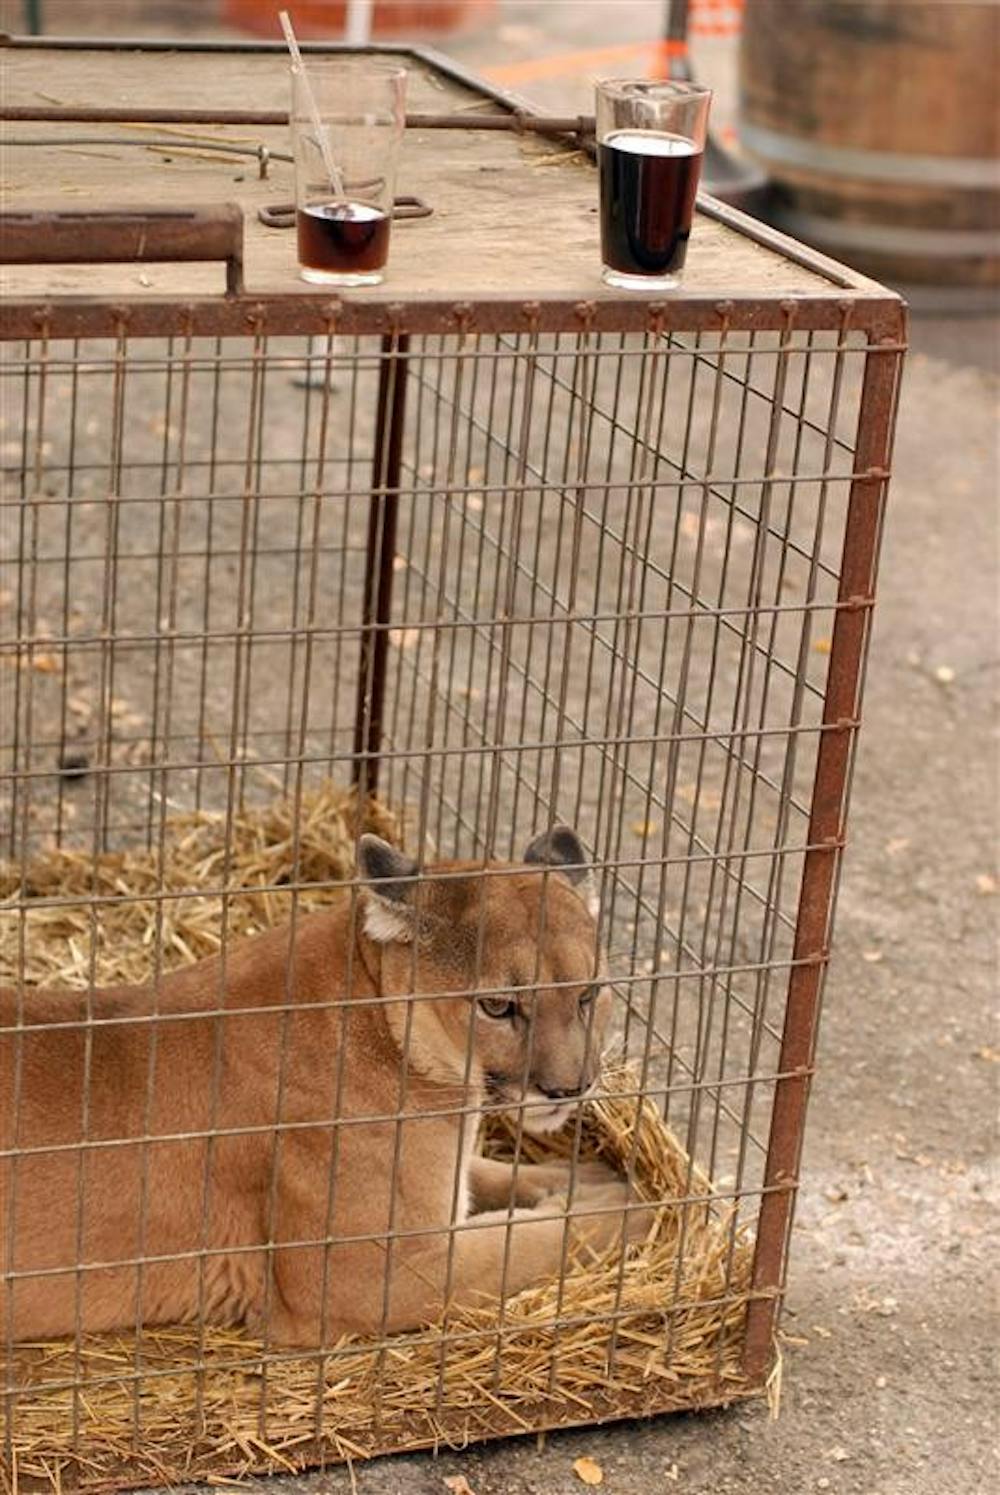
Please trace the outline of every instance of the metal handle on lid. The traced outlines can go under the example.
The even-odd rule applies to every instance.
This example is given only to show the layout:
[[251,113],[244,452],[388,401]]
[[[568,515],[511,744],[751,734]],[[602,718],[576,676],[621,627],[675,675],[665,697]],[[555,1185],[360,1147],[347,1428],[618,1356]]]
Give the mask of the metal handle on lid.
[[10,211],[0,215],[0,264],[135,263],[209,261],[224,261],[227,267],[226,294],[238,294],[243,288],[244,217],[238,204],[230,203],[192,208],[146,208],[102,210],[75,209]]

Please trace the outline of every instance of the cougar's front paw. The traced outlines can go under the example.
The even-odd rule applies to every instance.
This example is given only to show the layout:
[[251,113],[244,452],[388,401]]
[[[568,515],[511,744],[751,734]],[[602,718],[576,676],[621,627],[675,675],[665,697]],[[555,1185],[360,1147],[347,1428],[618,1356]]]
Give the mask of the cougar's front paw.
[[615,1171],[602,1161],[578,1161],[573,1170],[568,1162],[539,1165],[526,1165],[518,1170],[517,1193],[517,1205],[524,1207],[532,1207],[554,1196],[568,1195],[572,1181],[574,1199],[578,1198],[583,1190],[612,1184],[620,1180]]

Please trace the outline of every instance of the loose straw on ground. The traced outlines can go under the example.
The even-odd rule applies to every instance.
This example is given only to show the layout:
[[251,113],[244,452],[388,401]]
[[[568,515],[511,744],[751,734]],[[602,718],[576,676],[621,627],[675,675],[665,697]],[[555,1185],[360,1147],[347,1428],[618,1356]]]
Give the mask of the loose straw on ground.
[[[640,1195],[664,1204],[651,1236],[622,1263],[616,1251],[594,1261],[572,1260],[562,1286],[554,1280],[505,1301],[502,1320],[494,1303],[460,1311],[418,1333],[391,1337],[386,1344],[346,1337],[321,1355],[286,1351],[264,1360],[262,1345],[242,1329],[187,1326],[145,1330],[139,1345],[132,1334],[84,1336],[78,1353],[71,1340],[21,1346],[8,1366],[0,1355],[0,1382],[17,1389],[8,1400],[8,1435],[21,1486],[90,1491],[292,1470],[318,1463],[594,1421],[723,1403],[751,1393],[739,1366],[751,1264],[750,1245],[705,1176],[693,1166],[650,1099],[636,1097],[636,1073],[619,1067],[606,1073],[603,1095],[586,1109],[580,1152],[632,1171]],[[170,821],[164,857],[139,849],[94,857],[54,850],[0,876],[0,982],[15,979],[23,947],[27,982],[87,984],[93,938],[98,982],[141,981],[149,976],[159,923],[166,966],[192,960],[219,947],[222,902],[197,890],[218,885],[227,861],[224,818],[201,812]],[[302,907],[317,907],[337,895],[331,884],[351,875],[359,816],[355,797],[328,784],[302,795],[298,810],[288,801],[239,814],[230,830],[228,915],[234,933],[252,932],[288,917],[291,877],[323,884],[297,894]],[[570,1152],[573,1127],[553,1138],[521,1140],[524,1161]],[[398,827],[390,812],[372,801],[362,811],[363,828],[398,840]],[[495,1155],[511,1154],[515,1139],[510,1124],[492,1118],[484,1145]],[[139,900],[101,905],[94,930],[86,900],[98,892]],[[165,886],[185,896],[165,901],[161,917],[152,895]],[[33,899],[69,898],[58,907],[32,908]]]

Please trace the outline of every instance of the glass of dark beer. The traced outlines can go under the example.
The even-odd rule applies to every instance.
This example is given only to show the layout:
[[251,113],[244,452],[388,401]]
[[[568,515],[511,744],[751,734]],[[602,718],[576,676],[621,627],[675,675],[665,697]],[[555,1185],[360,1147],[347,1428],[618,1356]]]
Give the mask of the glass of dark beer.
[[301,279],[342,288],[381,283],[388,257],[397,161],[405,123],[405,69],[366,59],[309,59],[306,77],[293,67],[291,125],[295,163],[297,240]]
[[698,85],[679,81],[607,80],[597,84],[596,110],[603,279],[612,286],[649,292],[679,285],[690,235],[707,128],[711,91]]

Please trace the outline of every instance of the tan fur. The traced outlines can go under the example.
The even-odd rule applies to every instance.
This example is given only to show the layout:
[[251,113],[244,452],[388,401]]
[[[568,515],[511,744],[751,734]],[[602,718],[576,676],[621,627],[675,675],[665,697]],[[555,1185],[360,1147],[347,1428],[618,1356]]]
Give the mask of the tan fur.
[[[0,1147],[29,1152],[0,1160],[0,1267],[19,1275],[0,1289],[0,1322],[17,1340],[191,1320],[246,1324],[274,1344],[315,1345],[347,1332],[396,1332],[433,1320],[447,1303],[482,1302],[557,1274],[564,1252],[567,1173],[561,1166],[511,1168],[475,1155],[481,1107],[529,1100],[524,1124],[541,1130],[563,1121],[574,1102],[551,1102],[538,1088],[574,1090],[595,1081],[610,997],[603,992],[587,1012],[578,1003],[596,968],[596,928],[584,896],[562,874],[479,877],[455,863],[415,885],[401,902],[366,892],[346,892],[326,911],[232,946],[224,962],[212,958],[165,976],[159,986],[79,992],[0,993],[2,1027],[24,1023],[23,1033],[0,1035]],[[570,1245],[603,1249],[646,1228],[643,1212],[624,1212],[626,1185],[598,1165],[580,1168],[572,1201]],[[475,981],[479,947],[479,990],[538,985],[537,995],[523,995],[524,1022],[495,1021],[463,992]]]

